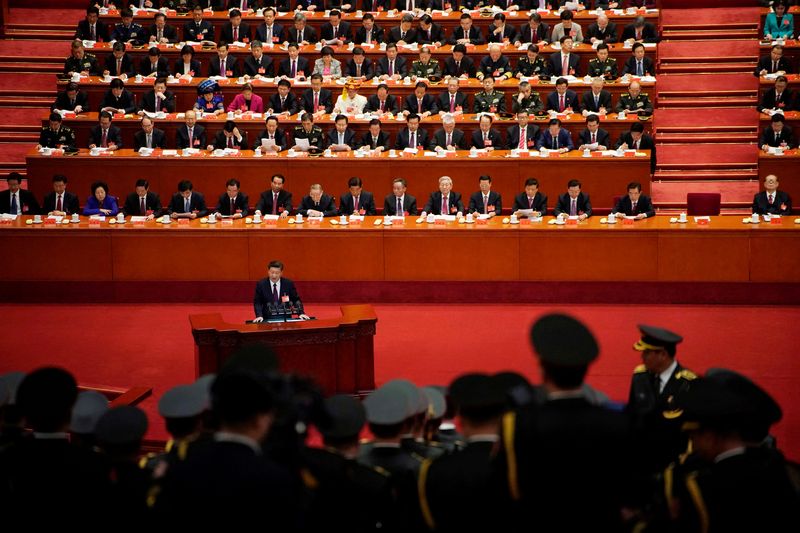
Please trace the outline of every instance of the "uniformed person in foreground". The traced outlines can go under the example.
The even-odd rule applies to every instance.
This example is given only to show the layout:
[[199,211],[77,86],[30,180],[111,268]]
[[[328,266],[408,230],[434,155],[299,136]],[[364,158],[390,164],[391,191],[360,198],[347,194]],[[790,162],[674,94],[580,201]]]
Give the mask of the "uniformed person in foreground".
[[105,395],[93,390],[87,390],[79,393],[72,411],[70,426],[71,443],[91,449],[94,449],[96,443],[95,430],[98,421],[105,413],[109,408],[109,402]]
[[[779,412],[779,407],[766,392],[742,375],[720,369],[696,380],[686,394],[681,396],[679,404],[684,411],[685,426],[691,439],[693,452],[705,462],[704,466],[684,472],[670,480],[673,497],[668,505],[673,515],[673,530],[691,532],[772,531],[794,531],[800,521],[800,504],[795,465],[788,465],[780,452],[753,441],[761,437]],[[795,476],[793,484],[790,472]]]
[[633,345],[633,349],[641,353],[642,363],[635,368],[632,378],[627,409],[631,415],[634,428],[646,452],[644,468],[653,473],[660,472],[686,450],[688,441],[685,433],[681,431],[682,422],[681,418],[682,412],[676,405],[676,398],[688,390],[696,376],[692,371],[681,366],[676,358],[677,346],[684,338],[666,329],[647,325],[638,325],[642,337]]
[[389,473],[379,468],[367,466],[356,461],[359,447],[359,435],[366,421],[366,412],[361,402],[348,395],[336,395],[325,400],[323,405],[327,421],[318,425],[323,438],[324,448],[305,448],[304,453],[304,478],[306,486],[312,493],[310,506],[307,513],[308,521],[307,526],[310,531],[343,531],[358,532],[391,530],[394,525],[391,520],[393,501]]
[[642,92],[640,84],[636,81],[631,81],[628,92],[621,95],[617,104],[616,109],[617,114],[623,111],[630,113],[635,113],[640,116],[647,117],[653,114],[653,105],[649,99],[648,94]]
[[62,148],[66,152],[75,151],[76,140],[74,131],[70,128],[63,125],[63,118],[58,112],[51,112],[49,118],[49,124],[41,129],[37,150],[43,147],[50,148]]
[[526,531],[534,524],[540,531],[618,531],[623,527],[622,510],[629,500],[632,483],[632,455],[628,417],[624,414],[590,402],[585,396],[583,382],[589,366],[598,357],[599,349],[593,334],[575,318],[559,314],[548,314],[536,321],[531,330],[531,341],[542,371],[543,386],[548,398],[541,404],[534,402],[504,415],[501,427],[501,448],[494,465],[497,475],[496,491],[504,493],[507,505],[497,509],[495,515],[500,524],[495,530]]
[[607,44],[603,43],[597,46],[597,57],[590,60],[588,67],[588,75],[593,78],[597,77],[601,77],[605,80],[609,81],[616,80],[618,76],[618,65],[616,60],[609,57],[609,48]]
[[494,90],[495,82],[493,77],[487,75],[482,82],[484,90],[476,94],[474,100],[474,113],[494,113],[505,112],[506,108],[504,92]]
[[428,386],[421,388],[427,396],[430,404],[429,414],[424,431],[424,440],[436,449],[442,449],[444,454],[450,453],[464,444],[462,436],[456,431],[456,427],[452,420],[453,416],[452,407],[449,408],[446,393],[446,387],[440,386]]
[[411,68],[410,75],[414,78],[424,78],[429,79],[434,78],[438,79],[443,75],[438,60],[431,60],[431,52],[429,47],[423,46],[420,50],[418,60],[413,61]]
[[507,405],[506,395],[500,380],[490,375],[477,373],[460,376],[450,385],[449,392],[466,443],[463,449],[437,459],[425,461],[420,470],[418,485],[420,508],[426,524],[430,530],[460,532],[471,530],[480,531],[491,531],[496,523],[495,511],[498,505],[493,500],[495,493],[490,487],[492,460],[499,443],[500,419]]
[[[322,150],[325,143],[323,130],[318,126],[313,123],[313,115],[309,113],[304,113],[301,118],[301,125],[295,127],[293,137],[295,140],[294,150],[299,150],[317,152]],[[298,138],[308,140],[309,148],[300,148],[297,142]]]

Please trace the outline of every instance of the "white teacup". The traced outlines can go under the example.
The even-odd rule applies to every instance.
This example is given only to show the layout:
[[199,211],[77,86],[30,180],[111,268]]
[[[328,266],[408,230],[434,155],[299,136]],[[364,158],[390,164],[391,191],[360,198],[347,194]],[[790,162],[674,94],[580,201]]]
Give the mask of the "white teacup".
[[687,221],[687,217],[686,213],[682,212],[679,217],[679,222],[685,222]]
[[78,213],[73,213],[72,218],[72,222],[76,222],[75,223],[79,222],[80,218]]
[[35,215],[34,216],[34,222],[39,223],[42,221],[41,215],[37,214]]
[[435,221],[435,215],[431,214],[428,214],[426,218],[426,222],[429,223],[434,223]]
[[751,222],[754,223],[758,223],[759,221],[759,216],[757,213],[753,213],[751,217]]
[[117,222],[120,223],[124,223],[125,219],[125,217],[123,213],[118,213],[117,218]]

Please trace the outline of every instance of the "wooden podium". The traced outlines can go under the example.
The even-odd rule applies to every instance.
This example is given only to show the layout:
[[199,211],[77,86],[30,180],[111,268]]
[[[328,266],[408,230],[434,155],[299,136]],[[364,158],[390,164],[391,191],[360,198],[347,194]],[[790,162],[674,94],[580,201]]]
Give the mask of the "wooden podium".
[[234,324],[225,322],[219,314],[189,315],[195,344],[196,376],[218,372],[225,362],[240,346],[258,343],[268,344],[274,348],[279,357],[281,370],[312,378],[319,384],[326,395],[343,393],[350,394],[364,394],[374,389],[374,339],[377,318],[371,305],[347,305],[341,307],[342,316],[338,319],[254,324]]

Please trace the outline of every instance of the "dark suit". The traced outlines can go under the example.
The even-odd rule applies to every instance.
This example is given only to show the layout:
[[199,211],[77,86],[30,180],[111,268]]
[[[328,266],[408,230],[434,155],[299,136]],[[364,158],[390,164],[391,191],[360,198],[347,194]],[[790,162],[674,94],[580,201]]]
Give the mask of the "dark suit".
[[293,114],[297,113],[299,109],[296,97],[291,92],[289,92],[282,103],[281,100],[281,96],[277,93],[270,96],[270,97],[267,109],[272,109],[274,113],[290,112],[288,114]]
[[[33,193],[25,189],[19,189],[18,199],[20,211],[24,215],[31,215],[40,214],[40,206]],[[0,213],[11,213],[11,194],[9,190],[0,191]]]
[[598,96],[598,102],[596,106],[594,94],[591,90],[583,93],[581,104],[581,109],[589,111],[593,113],[600,113],[600,107],[605,108],[607,112],[612,112],[612,102],[611,93],[603,88]]
[[[98,19],[95,25],[95,33],[94,40],[98,42],[108,42],[109,40],[108,26],[105,22]],[[75,33],[73,39],[88,40],[92,40],[90,26],[87,20],[83,20],[79,22]]]
[[428,147],[428,136],[426,131],[419,127],[416,132],[416,146],[409,146],[410,136],[408,128],[404,128],[398,133],[395,145],[395,149],[402,150],[409,147],[413,148],[422,147]]
[[[157,148],[166,149],[166,140],[164,131],[154,127],[152,134],[151,148]],[[138,151],[141,147],[146,147],[146,135],[143,130],[139,130],[134,135],[134,151]]]
[[[642,36],[640,40],[646,43],[657,43],[659,39],[655,26],[652,23],[646,22],[642,30]],[[632,23],[625,26],[620,40],[624,41],[628,39],[635,39],[636,35],[636,30],[635,25]]]
[[238,33],[238,39],[234,39],[232,23],[228,22],[223,25],[220,34],[219,42],[232,43],[236,41],[245,43],[249,42],[251,35],[251,31],[250,27],[247,23],[243,22],[240,23]]
[[792,205],[790,196],[785,191],[777,190],[772,204],[769,203],[766,191],[762,191],[754,195],[752,208],[752,212],[762,215],[767,214],[791,215],[792,211]]
[[480,190],[471,195],[469,202],[468,211],[470,213],[489,214],[493,213],[499,216],[502,212],[502,203],[501,196],[494,191],[490,191],[488,197],[487,212],[484,213],[483,194]]
[[[320,91],[318,99],[318,105],[324,108],[326,113],[330,114],[333,108],[332,94],[330,90],[322,88]],[[314,108],[314,98],[313,89],[306,89],[303,94],[302,101],[302,108],[309,113],[317,112]]]
[[385,197],[383,214],[393,216],[405,216],[403,215],[415,216],[418,214],[416,198],[406,193],[403,197],[402,204],[403,212],[399,213],[397,211],[397,198],[394,194],[390,194]]
[[298,208],[298,212],[304,216],[308,216],[308,210],[314,210],[322,212],[324,217],[331,217],[337,215],[338,211],[333,197],[324,193],[317,204],[314,202],[310,195],[306,195],[302,200]]
[[161,111],[167,113],[171,113],[175,112],[176,104],[174,93],[168,90],[165,90],[164,95],[165,98],[161,99],[159,109],[155,108],[155,90],[151,90],[144,94],[139,104],[139,109],[153,113]]
[[[467,138],[464,132],[457,128],[452,131],[451,145],[460,150],[466,150],[469,148],[467,144]],[[442,127],[435,132],[430,144],[430,148],[441,147],[445,149],[447,148],[447,134]]]
[[[177,31],[175,27],[168,24],[166,24],[162,30],[162,38],[166,38],[169,43],[176,43],[179,41]],[[149,27],[148,32],[148,37],[157,37],[158,29],[155,24],[154,24]]]
[[416,29],[411,28],[406,32],[404,37],[401,37],[401,31],[400,27],[392,27],[386,36],[386,43],[396,43],[402,40],[406,43],[410,44],[412,43],[416,43],[418,38]]
[[[121,131],[118,127],[111,125],[108,130],[107,136],[106,137],[107,145],[115,144],[117,148],[122,148],[122,140]],[[102,135],[101,126],[96,124],[90,131],[88,144],[91,145],[93,144],[98,147],[101,147]]]
[[[375,72],[376,76],[389,75],[389,59],[385,56],[377,61]],[[407,65],[406,61],[402,56],[398,55],[394,62],[394,70],[393,74],[405,76],[407,72]]]
[[69,97],[64,90],[58,94],[58,95],[55,101],[51,106],[51,111],[55,109],[73,111],[77,105],[82,107],[81,113],[89,112],[88,94],[78,91],[75,96],[75,101],[71,102]]
[[[608,132],[601,128],[598,128],[595,135],[598,145],[604,146],[608,149],[612,148],[611,147],[611,140]],[[585,145],[592,144],[591,137],[591,133],[586,127],[579,135],[579,145]]]
[[438,190],[430,194],[429,198],[423,209],[425,213],[437,215],[454,215],[458,212],[464,213],[464,205],[461,198],[461,194],[451,190],[448,199],[448,203],[449,213],[442,213],[442,192]]
[[570,133],[565,128],[560,128],[558,134],[558,143],[556,145],[552,136],[548,128],[543,130],[536,144],[536,149],[546,148],[552,150],[566,148],[569,150],[574,150],[574,145]]
[[225,71],[221,71],[221,62],[219,57],[213,57],[209,63],[209,77],[215,76],[232,77],[237,78],[242,75],[241,67],[237,58],[229,53],[225,60]]
[[188,130],[187,126],[184,124],[177,128],[176,133],[176,148],[179,149],[190,148],[205,149],[207,145],[206,142],[206,135],[204,127],[197,124],[196,123],[193,129],[193,134],[192,145],[190,145],[189,140]]
[[[631,56],[626,61],[624,65],[622,75],[627,74],[636,75],[637,66],[635,57]],[[654,63],[652,59],[646,56],[642,58],[643,75],[655,75],[655,68]]]
[[[528,125],[525,129],[525,150],[533,150],[536,146],[536,140],[539,136],[539,126],[528,123]],[[519,136],[520,132],[518,123],[506,130],[506,137],[507,141],[506,146],[509,150],[515,150],[519,148]]]
[[[577,215],[585,214],[589,218],[592,214],[592,208],[588,193],[580,192],[577,198]],[[568,193],[559,195],[554,211],[554,215],[557,216],[562,213],[570,214],[571,199]]]
[[375,74],[373,62],[369,59],[365,58],[361,65],[360,70],[357,69],[357,65],[353,59],[348,60],[343,69],[343,75],[346,77],[358,77],[363,76],[368,80],[373,78]]
[[104,96],[99,108],[101,110],[110,107],[114,109],[113,113],[119,112],[117,110],[122,109],[127,114],[136,112],[136,107],[134,95],[126,89],[123,89],[119,97],[114,96],[111,89],[109,89]]
[[145,212],[141,212],[140,198],[136,192],[130,193],[126,198],[123,209],[126,216],[146,216],[150,213],[156,217],[160,216],[162,209],[160,198],[158,194],[150,191],[147,191],[145,198]]
[[[233,142],[233,147],[242,150],[249,150],[249,145],[247,139],[247,132],[243,130],[239,130],[242,136],[241,141],[234,136],[229,137]],[[229,148],[229,141],[222,130],[216,133],[213,145],[215,149],[222,149]]]
[[766,145],[772,147],[778,147],[785,142],[787,147],[791,148],[793,144],[792,128],[785,124],[784,124],[780,132],[777,136],[770,125],[764,128],[759,139],[759,147]]
[[336,38],[333,33],[334,29],[331,23],[327,22],[322,25],[320,29],[320,41],[329,41],[334,39],[334,38],[347,42],[351,40],[351,27],[350,22],[340,20],[338,27]]
[[385,11],[391,8],[391,0],[364,0],[362,8],[366,12],[373,12],[378,11],[379,6]]
[[[572,108],[573,112],[578,112],[581,110],[577,94],[574,90],[567,89],[564,96],[564,101],[565,107],[563,109]],[[546,110],[550,110],[559,111],[559,94],[555,91],[548,94],[546,105]]]
[[420,44],[445,43],[445,33],[441,26],[433,22],[429,30],[425,30],[420,27],[417,28],[417,42]]
[[460,77],[465,74],[470,78],[476,77],[476,68],[471,58],[464,56],[458,64],[452,56],[445,59],[444,75],[447,76]]
[[[571,73],[567,72],[563,72],[562,55],[560,51],[552,54],[549,59],[549,71],[552,76],[556,77],[565,76]],[[575,53],[570,53],[568,60],[568,68],[572,70],[575,77],[580,77],[580,57]]]
[[590,24],[584,36],[586,43],[590,43],[592,37],[601,40],[607,44],[616,43],[618,39],[617,31],[617,27],[615,23],[609,21],[605,28],[601,30],[597,23]]
[[252,54],[246,58],[244,62],[244,69],[246,74],[252,77],[256,76],[257,74],[261,74],[271,78],[274,72],[273,62],[270,56],[263,54],[258,62]]
[[273,200],[274,194],[271,189],[261,193],[259,200],[256,205],[255,210],[259,211],[263,214],[275,214],[279,215],[285,211],[289,214],[291,214],[292,208],[292,193],[285,190],[282,190],[278,193],[277,202],[273,211]]
[[490,147],[500,150],[506,149],[500,134],[496,129],[490,128],[488,135],[488,140],[492,144],[485,144],[481,130],[476,130],[472,133],[471,140],[471,146],[480,149]]
[[111,54],[105,58],[103,71],[109,71],[110,75],[114,76],[118,76],[125,74],[129,77],[135,76],[136,72],[133,66],[133,62],[130,56],[126,52],[120,59],[120,72],[117,71],[117,65],[115,56]]
[[[400,108],[396,97],[388,94],[385,101],[383,112],[389,112],[396,114],[400,112]],[[372,95],[367,98],[367,104],[365,107],[365,111],[377,111],[381,110],[381,104],[377,95]]]
[[[309,63],[307,59],[302,57],[297,57],[296,74],[303,72],[306,77],[310,76],[311,72],[309,69]],[[285,76],[291,78],[291,62],[290,58],[286,58],[279,63],[278,76]]]
[[[351,129],[347,128],[343,134],[344,143],[352,148],[357,148],[355,132]],[[326,148],[339,143],[338,134],[337,130],[334,128],[330,130],[327,136],[326,143]]]
[[303,38],[299,40],[298,31],[295,27],[288,28],[287,33],[287,39],[290,43],[294,42],[299,44],[303,40],[311,44],[315,44],[318,39],[315,31],[313,27],[306,25],[303,30]]
[[[275,144],[280,147],[280,151],[286,149],[288,144],[287,136],[285,132],[279,128],[275,130],[274,138]],[[260,146],[262,143],[261,139],[269,139],[269,134],[266,129],[261,131],[261,132],[256,140],[256,144],[253,146],[254,150],[256,146]]]
[[184,24],[183,29],[183,36],[185,40],[198,42],[201,41],[215,41],[214,30],[212,23],[206,20],[202,20],[199,25],[192,20]]
[[[362,190],[359,200],[359,213],[368,216],[373,216],[377,214],[376,207],[373,194]],[[354,198],[349,191],[340,197],[339,214],[342,215],[350,215],[354,213]]]
[[282,42],[282,38],[284,29],[282,25],[273,22],[272,31],[272,39],[270,40],[267,39],[267,29],[265,24],[263,23],[257,28],[256,35],[257,39],[264,44],[272,43],[274,44]]
[[202,74],[200,61],[193,59],[190,62],[189,71],[184,71],[184,64],[182,58],[178,58],[175,62],[174,67],[175,76],[179,76],[187,74],[194,73],[193,76],[201,76]]
[[[651,173],[655,173],[656,163],[656,146],[652,137],[644,132],[640,139],[639,149],[644,150],[651,150]],[[623,132],[617,142],[615,148],[619,148],[624,143],[628,144],[629,149],[633,149],[634,147],[633,139],[630,132]]]
[[234,207],[235,211],[231,213],[230,198],[227,193],[224,193],[219,197],[215,212],[219,213],[224,216],[231,216],[240,212],[243,218],[248,214],[248,199],[247,195],[239,191],[234,202]]
[[787,87],[778,98],[775,88],[773,87],[763,94],[762,98],[758,106],[758,110],[767,109],[781,109],[785,111],[791,111],[798,107],[799,102],[796,102],[794,92]]
[[783,56],[778,60],[777,69],[773,69],[773,62],[769,53],[767,55],[761,56],[754,71],[754,76],[760,76],[760,72],[765,69],[767,73],[774,73],[779,71],[783,71],[789,73],[791,72],[791,63],[787,57]]
[[459,41],[457,40],[469,38],[471,44],[476,45],[486,44],[480,29],[474,25],[471,26],[468,34],[465,34],[464,29],[460,26],[454,29],[448,41],[449,44],[454,45]]
[[412,94],[406,97],[404,101],[404,109],[412,113],[420,114],[426,112],[430,112],[432,115],[438,113],[438,109],[435,97],[427,93],[423,96],[421,104],[421,111],[419,108],[419,103],[416,94]]
[[[208,209],[203,195],[198,192],[192,191],[190,198],[190,201],[188,213],[194,213],[195,213],[197,217],[205,217],[208,213]],[[174,194],[171,199],[168,209],[168,214],[177,213],[187,213],[185,209],[185,201],[183,196],[180,192]]]
[[388,133],[382,131],[378,134],[378,138],[376,142],[372,140],[372,134],[367,131],[361,137],[359,144],[359,146],[365,146],[371,150],[375,150],[379,146],[386,150],[391,149],[391,141]]
[[634,216],[640,214],[644,214],[646,218],[652,217],[656,214],[651,200],[648,196],[641,194],[637,202],[636,209],[634,209],[631,200],[627,194],[620,198],[616,205],[611,212],[614,213],[621,213],[628,216]]
[[531,43],[529,42],[537,43],[543,41],[549,41],[548,35],[550,27],[542,21],[535,30],[531,30],[530,24],[524,24],[518,33],[517,39],[522,43]]
[[547,213],[547,196],[542,193],[537,191],[533,199],[533,203],[529,202],[528,195],[524,192],[515,196],[512,212],[525,209],[531,209],[540,212],[541,216],[545,216]]
[[[445,90],[438,96],[438,110],[443,111],[450,112],[450,95],[449,91]],[[469,110],[468,98],[466,94],[460,91],[455,93],[455,109],[452,111],[457,111],[460,106],[464,110]]]
[[[62,207],[62,211],[66,212],[68,216],[74,213],[80,213],[79,201],[78,196],[68,191],[63,192]],[[45,215],[56,210],[56,192],[51,192],[44,197],[41,211],[43,215]]]
[[256,317],[262,317],[266,318],[267,309],[269,304],[277,304],[282,301],[282,297],[287,296],[290,303],[301,301],[293,282],[286,278],[281,278],[279,285],[279,289],[275,288],[278,295],[277,302],[272,293],[273,285],[269,278],[264,278],[257,283],[254,298],[254,309]]
[[[375,42],[379,43],[384,42],[384,38],[385,34],[384,29],[375,24],[374,23],[371,31],[370,42]],[[355,33],[354,39],[353,39],[356,44],[362,44],[367,42],[366,30],[362,25]]]
[[167,57],[159,56],[155,66],[151,63],[150,56],[148,55],[141,59],[139,66],[139,73],[143,76],[148,76],[155,72],[157,77],[166,77],[170,75],[168,62],[166,58]]

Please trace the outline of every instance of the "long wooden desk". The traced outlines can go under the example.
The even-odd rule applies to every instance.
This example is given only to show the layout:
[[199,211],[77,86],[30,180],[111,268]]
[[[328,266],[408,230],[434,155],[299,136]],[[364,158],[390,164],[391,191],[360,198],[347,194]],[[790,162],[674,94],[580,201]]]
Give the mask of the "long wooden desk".
[[99,179],[106,180],[110,186],[110,194],[123,198],[132,191],[136,179],[146,178],[165,203],[177,189],[179,180],[191,179],[196,190],[205,194],[212,207],[225,189],[225,181],[234,177],[241,181],[241,190],[249,196],[251,205],[255,205],[261,192],[267,189],[271,174],[279,173],[286,176],[286,188],[293,193],[296,207],[313,183],[321,183],[327,192],[337,197],[346,190],[347,180],[353,176],[362,177],[366,190],[374,193],[379,206],[391,191],[393,178],[402,177],[408,181],[408,193],[416,197],[420,211],[431,192],[437,190],[439,177],[446,174],[454,179],[454,190],[461,193],[466,203],[478,186],[478,175],[489,174],[493,179],[493,189],[501,194],[507,207],[512,205],[514,196],[522,191],[527,177],[536,177],[540,183],[540,190],[549,197],[548,207],[553,208],[558,194],[566,192],[566,183],[571,178],[583,179],[583,189],[593,198],[593,206],[611,208],[615,196],[625,194],[629,181],[641,181],[645,194],[650,190],[650,151],[643,151],[641,157],[613,157],[585,158],[577,151],[552,157],[507,157],[508,151],[497,151],[484,158],[470,158],[465,150],[452,158],[429,157],[420,153],[413,156],[392,158],[387,154],[375,157],[357,158],[345,152],[334,158],[288,157],[285,153],[272,157],[253,157],[253,151],[244,152],[238,157],[212,157],[203,152],[193,157],[143,157],[124,148],[111,156],[90,156],[87,149],[74,156],[42,156],[33,150],[26,158],[29,189],[39,198],[52,190],[51,180],[54,173],[68,176],[70,190],[79,195],[82,205],[89,194],[91,183]]
[[[596,58],[596,51],[588,44],[574,45],[573,51],[579,56],[581,72],[585,74],[588,70],[589,60]],[[208,75],[208,66],[211,59],[217,57],[216,48],[205,48],[195,45],[195,58],[201,62],[202,71],[195,75]],[[621,74],[625,62],[632,54],[632,48],[617,43],[610,45],[609,56],[616,60]],[[279,62],[289,56],[284,45],[263,47],[264,53],[273,59],[273,67],[277,73]],[[179,57],[181,47],[179,43],[175,45],[169,44],[159,46],[162,53],[168,60],[170,69],[174,69],[174,63]],[[111,45],[107,43],[98,43],[88,51],[96,55],[102,68],[105,58],[111,54]],[[452,55],[452,46],[445,45],[440,47],[432,47],[432,56],[444,68],[444,61]],[[312,68],[315,60],[321,56],[320,50],[313,45],[300,47],[300,56],[309,60]],[[511,45],[503,47],[503,52],[509,59],[514,68],[519,58],[526,56],[526,52]],[[468,54],[478,66],[482,58],[488,55],[488,44],[470,47]],[[137,68],[141,59],[147,56],[149,48],[145,47],[134,48],[128,43],[126,52],[131,55]],[[240,60],[240,66],[251,53],[249,43],[246,47],[231,46],[228,51]],[[344,64],[352,57],[352,51],[346,46],[333,46],[334,56]],[[408,61],[408,68],[418,57],[418,50],[401,47],[398,53]],[[370,60],[376,61],[385,56],[385,52],[376,47],[367,47],[364,52]],[[550,45],[540,48],[540,53],[546,58],[559,50]],[[646,54],[655,61],[657,60],[657,45],[647,45]]]
[[800,282],[800,226],[790,217],[783,217],[778,224],[743,224],[741,216],[713,217],[709,225],[671,224],[669,218],[660,216],[629,224],[603,225],[599,216],[574,225],[552,226],[546,221],[524,225],[503,224],[497,217],[485,225],[449,223],[443,225],[416,223],[414,216],[389,227],[372,225],[375,218],[369,217],[360,225],[332,225],[330,218],[315,226],[307,222],[299,225],[282,220],[275,225],[253,225],[241,219],[228,224],[203,225],[198,219],[186,225],[148,222],[140,226],[99,224],[92,226],[83,216],[80,225],[26,225],[23,218],[0,226],[0,246],[16,254],[3,268],[6,282],[32,281],[104,283],[111,282],[234,282],[261,279],[267,262],[278,257],[289,265],[290,277],[297,281],[386,281],[568,281],[621,282],[620,291],[633,282]]
[[[168,85],[168,90],[175,92],[177,112],[192,108],[197,100],[197,85],[206,78],[195,78],[189,83],[176,83]],[[102,82],[100,77],[90,77],[80,82],[80,89],[88,94],[90,108],[96,111],[101,103],[105,94],[109,89],[109,84]],[[504,92],[506,99],[506,107],[509,112],[512,108],[512,96],[518,92],[518,80],[512,79],[495,84],[496,90]],[[277,93],[277,80],[270,82],[256,80],[252,83],[254,92],[266,100],[272,95]],[[461,81],[461,89],[467,95],[470,109],[474,102],[474,95],[483,90],[482,83],[475,78]],[[413,92],[415,84],[392,81],[388,84],[391,93],[402,100]],[[226,81],[222,80],[221,89],[227,105],[241,91],[241,85],[235,80]],[[613,83],[606,83],[606,89],[612,94],[612,104],[615,106],[620,96],[628,91],[629,83],[619,80]],[[139,101],[147,91],[152,90],[152,83],[137,83],[130,79],[125,85]],[[549,93],[555,91],[555,83],[543,82],[533,82],[533,90],[539,92],[541,99],[545,101]],[[367,83],[361,86],[360,94],[368,97],[375,94],[378,83]],[[303,92],[310,87],[310,82],[293,83],[292,92],[297,97],[301,97]],[[591,84],[582,80],[578,83],[572,83],[571,88],[579,94],[590,90]],[[428,90],[435,97],[447,90],[445,83],[431,84]],[[323,85],[332,91],[334,99],[342,92],[342,84],[328,83]],[[643,90],[650,93],[651,102],[655,98],[654,83],[642,83]],[[57,88],[59,92],[64,90],[66,82],[57,82]]]
[[[636,16],[643,15],[650,22],[657,26],[659,14],[658,10],[640,10],[632,13],[606,12],[610,20],[618,24],[620,34],[625,25],[632,23]],[[442,13],[444,12],[431,13],[434,22],[442,26],[448,36],[459,26],[461,12]],[[228,11],[219,11],[211,13],[206,12],[203,19],[212,23],[215,30],[215,36],[218,40],[223,25],[229,21]],[[391,17],[388,12],[375,13],[376,24],[388,32],[393,26],[398,26],[401,16],[400,12]],[[324,12],[304,12],[308,25],[314,27],[318,35],[320,27],[329,20]],[[528,22],[529,11],[505,12],[508,24],[520,27]],[[596,12],[583,10],[575,13],[574,21],[584,29],[597,19]],[[183,25],[192,19],[191,14],[182,15],[168,14],[168,24],[175,26],[181,39]],[[482,17],[478,11],[472,12],[473,24],[481,29],[484,36],[488,27],[492,22],[492,17]],[[257,16],[255,12],[244,13],[243,21],[249,24],[253,33],[264,19]],[[343,20],[350,22],[353,33],[361,24],[361,15],[356,12],[343,14]],[[113,29],[113,25],[121,21],[118,13],[109,13],[100,17],[100,21],[109,25],[109,35]],[[147,29],[152,23],[153,13],[141,12],[135,17],[135,21]],[[293,13],[280,13],[275,21],[284,26],[285,31],[292,26]],[[552,12],[542,13],[542,18],[550,27],[560,22],[559,14]],[[419,26],[415,20],[414,28]]]
[[794,149],[785,152],[782,156],[769,155],[763,152],[759,152],[759,176],[761,182],[767,176],[773,174],[779,178],[780,184],[780,189],[785,191],[789,194],[793,201],[793,205],[796,210],[800,203],[800,150]]
[[[98,112],[92,112],[65,119],[64,124],[76,131],[77,147],[88,147],[89,130],[98,123]],[[624,120],[619,120],[616,114],[612,114],[607,117],[601,117],[601,127],[609,132],[612,142],[616,142],[622,133],[628,131],[633,123],[640,122],[636,115],[627,115]],[[140,118],[135,115],[126,115],[126,117],[115,119],[113,123],[122,130],[124,146],[132,148],[134,134],[141,129]],[[236,118],[237,126],[245,131],[252,146],[264,128],[264,118],[243,115]],[[165,131],[168,148],[175,148],[175,130],[185,122],[176,118],[173,113],[166,119],[156,121],[157,127]],[[562,120],[564,126],[570,133],[577,149],[580,143],[578,136],[585,127],[585,117],[579,114],[571,114]],[[473,131],[478,131],[477,115],[472,114],[457,116],[456,127],[466,132],[468,145]],[[213,119],[202,119],[197,122],[205,127],[209,141],[213,141],[214,135],[222,129],[226,121],[225,116]],[[405,120],[386,120],[382,124],[382,129],[390,134],[390,142],[394,143],[399,131],[407,126]],[[441,126],[441,119],[437,116],[424,118],[420,125],[431,137]],[[299,116],[295,115],[287,119],[280,117],[281,126],[291,139],[294,126],[300,126]],[[351,118],[349,124],[359,137],[368,131],[369,120]],[[507,143],[506,129],[516,124],[514,119],[497,119],[493,124]],[[321,127],[326,133],[334,128],[334,115],[326,115],[321,119],[315,120],[315,124]],[[546,129],[549,118],[545,116],[532,120],[542,131]],[[49,115],[43,115],[42,126],[48,126]],[[651,123],[646,122],[646,129],[650,129]]]

